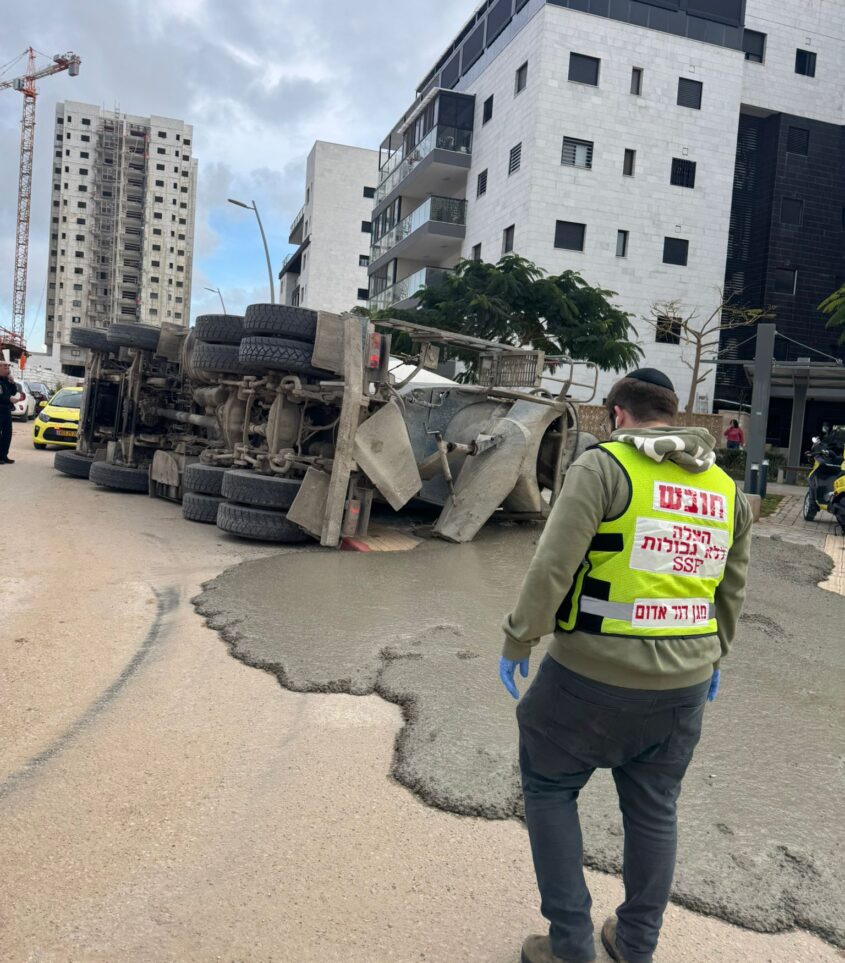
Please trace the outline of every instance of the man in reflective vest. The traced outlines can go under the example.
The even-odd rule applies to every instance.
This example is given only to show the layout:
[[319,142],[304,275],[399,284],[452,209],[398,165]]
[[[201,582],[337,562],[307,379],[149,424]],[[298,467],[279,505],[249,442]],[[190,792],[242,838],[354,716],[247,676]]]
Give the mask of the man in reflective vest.
[[525,813],[544,916],[550,921],[549,936],[530,936],[523,945],[522,963],[586,963],[596,958],[590,899],[584,878],[577,796],[596,768],[611,768],[623,814],[625,900],[603,927],[600,940],[617,963],[651,963],[672,884],[676,852],[676,804],[685,772],[700,736],[704,706],[719,690],[720,658],[729,651],[743,604],[751,538],[751,512],[743,493],[715,463],[714,438],[703,428],[671,428],[679,404],[671,381],[656,369],[639,369],[614,384],[606,403],[613,432],[610,441],[585,452],[568,470],[562,492],[549,517],[513,612],[506,619],[500,678],[516,699],[515,669],[525,678],[532,649],[543,635],[554,632],[548,652],[517,709]]

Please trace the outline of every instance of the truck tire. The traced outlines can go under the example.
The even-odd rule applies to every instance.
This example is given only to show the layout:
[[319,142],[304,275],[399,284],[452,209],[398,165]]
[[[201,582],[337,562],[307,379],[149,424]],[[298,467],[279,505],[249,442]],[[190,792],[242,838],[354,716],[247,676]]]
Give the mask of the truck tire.
[[69,476],[79,478],[88,479],[93,462],[92,457],[70,450],[60,450],[55,453],[54,460],[54,468],[59,471]]
[[301,374],[316,378],[336,378],[331,372],[315,368],[310,364],[314,346],[303,342],[275,337],[256,337],[246,336],[240,344],[239,355],[241,368],[261,368],[284,372]]
[[114,346],[109,341],[106,331],[92,328],[78,328],[71,331],[70,336],[70,342],[75,346],[103,352],[110,352],[114,350]]
[[197,317],[195,325],[196,337],[204,342],[214,344],[225,344],[238,345],[244,335],[243,316],[235,315],[216,315],[210,314]]
[[819,510],[814,498],[812,491],[808,489],[805,495],[803,510],[803,516],[804,520],[810,522],[815,520]]
[[114,465],[101,460],[92,464],[89,475],[89,480],[100,486],[126,492],[149,494],[149,474],[148,470],[119,465]]
[[266,304],[255,304],[247,307],[244,317],[244,332],[246,337],[261,336],[270,336],[281,337],[313,344],[316,334],[317,312],[309,309],[284,305]]
[[230,469],[197,463],[187,466],[183,476],[183,492],[188,493],[194,493],[217,496],[222,494],[221,488],[224,476]]
[[238,346],[234,344],[211,344],[197,339],[193,347],[192,356],[192,365],[208,372],[237,375],[240,371]]
[[223,531],[253,540],[291,544],[303,543],[310,540],[310,536],[301,528],[288,520],[281,512],[223,502],[219,507],[217,517],[217,527]]
[[219,506],[226,500],[217,496],[189,492],[184,495],[182,503],[182,513],[185,520],[209,524],[216,523]]
[[137,323],[112,323],[107,330],[107,340],[111,346],[135,348],[155,352],[158,347],[160,335],[160,329],[155,326]]
[[302,484],[301,480],[264,475],[248,470],[228,470],[223,477],[221,494],[230,501],[249,506],[283,510],[290,508]]

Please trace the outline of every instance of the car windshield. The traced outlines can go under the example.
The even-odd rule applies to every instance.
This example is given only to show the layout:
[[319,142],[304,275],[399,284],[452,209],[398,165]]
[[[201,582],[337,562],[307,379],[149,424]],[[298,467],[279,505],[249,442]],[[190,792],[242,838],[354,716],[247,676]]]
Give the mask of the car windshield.
[[74,408],[79,409],[81,406],[82,392],[67,390],[61,390],[51,399],[50,404],[55,407]]
[[47,396],[49,395],[49,389],[42,383],[29,381],[24,383],[26,388],[30,393],[38,393]]

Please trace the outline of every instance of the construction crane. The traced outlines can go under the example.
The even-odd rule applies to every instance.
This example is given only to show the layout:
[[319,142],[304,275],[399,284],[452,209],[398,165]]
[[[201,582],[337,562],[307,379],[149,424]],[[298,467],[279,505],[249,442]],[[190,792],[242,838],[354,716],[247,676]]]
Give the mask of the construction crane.
[[72,52],[55,55],[50,64],[40,69],[36,68],[36,51],[30,46],[20,57],[27,57],[26,73],[12,79],[0,81],[0,89],[13,89],[19,91],[23,96],[15,255],[13,290],[13,304],[11,329],[0,327],[0,347],[7,345],[17,353],[23,353],[25,346],[25,317],[33,162],[35,123],[35,110],[37,93],[36,80],[67,70],[71,77],[79,74],[80,58]]

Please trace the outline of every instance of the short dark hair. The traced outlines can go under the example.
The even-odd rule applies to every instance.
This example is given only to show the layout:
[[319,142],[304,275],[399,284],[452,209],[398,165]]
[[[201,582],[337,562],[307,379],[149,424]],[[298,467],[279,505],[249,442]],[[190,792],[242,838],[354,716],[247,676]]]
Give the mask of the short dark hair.
[[679,401],[675,392],[657,385],[629,378],[622,378],[612,386],[606,400],[607,411],[612,414],[615,406],[625,409],[639,422],[660,421],[673,422],[678,412]]

